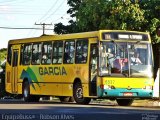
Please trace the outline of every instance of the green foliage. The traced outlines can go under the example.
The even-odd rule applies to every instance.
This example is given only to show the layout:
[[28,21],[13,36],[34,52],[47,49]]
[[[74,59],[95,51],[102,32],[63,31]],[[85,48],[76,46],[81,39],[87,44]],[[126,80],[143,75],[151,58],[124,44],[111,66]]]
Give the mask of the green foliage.
[[[71,33],[79,32],[79,30],[77,26],[77,22],[72,20],[71,19],[68,23],[70,24],[68,25],[64,25],[61,23],[55,24],[54,27],[54,32],[58,34],[62,34]],[[76,17],[77,11],[78,13],[79,7],[80,5],[82,0],[68,0],[68,2],[67,2],[70,7],[68,11],[67,10],[68,15],[69,13],[71,17]]]
[[150,32],[152,38],[152,42],[155,43],[156,43],[160,42],[160,38],[157,37],[156,33],[156,29],[160,24],[160,1],[158,0],[143,0],[141,4],[140,3],[141,9],[144,9],[145,11],[144,15],[146,22],[144,26],[144,29],[149,32]]
[[55,26],[55,32],[59,34],[62,33],[68,33],[86,31],[92,31],[102,29],[109,29],[114,30],[112,29],[126,30],[130,30],[143,31],[150,32],[152,39],[152,43],[160,42],[160,38],[157,37],[156,32],[156,27],[160,25],[160,0],[68,0],[68,5],[69,3],[70,8],[67,12],[72,16],[70,17],[76,17],[76,21],[72,21],[67,27],[62,24]]
[[80,4],[81,4],[82,0],[68,0],[67,4],[70,6],[69,10],[67,11],[68,15],[69,13],[71,17],[76,17],[76,13],[78,12]]
[[6,59],[7,51],[7,49],[5,48],[1,49],[0,50],[0,65],[2,61]]
[[77,27],[76,26],[76,22],[72,20],[70,20],[69,23],[69,25],[64,25],[61,23],[59,23],[54,25],[54,31],[58,34],[65,34],[69,33],[78,32],[78,29],[76,29]]

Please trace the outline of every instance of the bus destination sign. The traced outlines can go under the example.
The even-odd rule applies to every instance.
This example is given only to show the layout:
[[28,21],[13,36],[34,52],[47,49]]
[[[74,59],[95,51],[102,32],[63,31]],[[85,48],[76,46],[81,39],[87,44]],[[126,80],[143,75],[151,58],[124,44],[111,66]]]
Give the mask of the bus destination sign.
[[110,39],[118,40],[139,40],[148,41],[148,35],[146,34],[135,33],[133,32],[134,33],[130,32],[104,32],[106,33],[102,33],[102,39],[105,40],[112,40]]
[[118,38],[121,39],[131,39],[138,40],[142,40],[142,35],[132,35],[122,34],[118,34]]

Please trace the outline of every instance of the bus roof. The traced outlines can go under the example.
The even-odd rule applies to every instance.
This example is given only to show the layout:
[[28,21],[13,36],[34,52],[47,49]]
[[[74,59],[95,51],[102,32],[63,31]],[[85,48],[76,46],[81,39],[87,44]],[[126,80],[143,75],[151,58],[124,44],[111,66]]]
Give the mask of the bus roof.
[[39,37],[35,37],[29,38],[17,39],[11,40],[10,39],[9,44],[20,44],[24,43],[37,42],[42,42],[48,40],[46,41],[59,40],[64,40],[71,39],[86,38],[92,38],[99,37],[100,34],[98,33],[105,32],[131,32],[143,34],[150,34],[146,32],[131,31],[121,30],[100,30],[98,31],[85,32],[77,33],[66,34],[56,35],[58,34],[52,35],[43,35]]

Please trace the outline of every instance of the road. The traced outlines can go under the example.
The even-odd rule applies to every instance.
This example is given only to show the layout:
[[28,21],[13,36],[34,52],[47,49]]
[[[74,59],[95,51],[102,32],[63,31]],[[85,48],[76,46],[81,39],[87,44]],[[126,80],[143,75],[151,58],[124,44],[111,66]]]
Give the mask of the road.
[[0,119],[7,120],[46,120],[50,119],[55,120],[160,120],[160,107],[142,107],[144,106],[138,107],[133,106],[131,107],[123,107],[115,105],[97,104],[93,103],[89,105],[80,105],[73,103],[64,103],[56,102],[42,101],[38,103],[26,103],[22,101],[12,100],[1,100],[0,103]]

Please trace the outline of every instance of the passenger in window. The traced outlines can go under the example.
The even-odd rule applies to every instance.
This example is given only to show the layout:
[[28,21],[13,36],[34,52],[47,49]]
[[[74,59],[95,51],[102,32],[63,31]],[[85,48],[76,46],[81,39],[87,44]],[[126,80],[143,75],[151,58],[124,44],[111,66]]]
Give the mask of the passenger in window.
[[139,53],[135,52],[133,57],[131,57],[131,65],[135,65],[142,64],[142,63],[139,57]]
[[97,67],[97,58],[94,54],[91,61],[92,69],[93,74],[95,71],[96,73]]
[[57,59],[53,59],[53,62],[54,64],[57,63],[58,60]]
[[47,56],[44,54],[43,53],[42,59],[42,63],[48,63],[46,62],[47,60]]
[[69,63],[70,61],[70,57],[68,53],[66,51],[64,54],[64,63]]
[[86,63],[87,58],[87,54],[85,53],[83,53],[82,58],[81,64],[82,63]]
[[33,48],[32,57],[32,64],[37,64],[38,56],[37,57],[38,52],[34,49],[36,48]]
[[113,67],[113,62],[116,60],[114,59],[118,59],[117,58],[114,53],[114,50],[113,52],[111,48],[108,48],[108,52],[106,52],[106,55],[108,60],[108,64],[112,69]]
[[25,52],[24,56],[23,60],[24,58],[24,64],[29,64],[30,62],[30,56],[26,53]]

